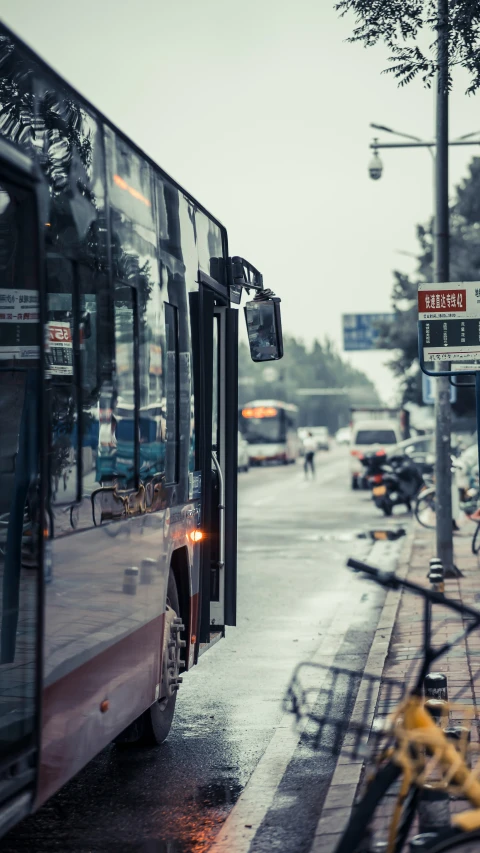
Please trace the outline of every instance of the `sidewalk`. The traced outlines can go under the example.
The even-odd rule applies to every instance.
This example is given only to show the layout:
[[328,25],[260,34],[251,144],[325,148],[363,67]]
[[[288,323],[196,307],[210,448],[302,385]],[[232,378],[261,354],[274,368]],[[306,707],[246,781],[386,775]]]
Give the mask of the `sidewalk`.
[[[416,667],[418,653],[422,640],[423,601],[419,597],[403,592],[389,592],[364,671],[383,678],[387,677],[409,681]],[[343,827],[349,817],[363,770],[363,762],[353,762],[349,755],[341,752],[323,808],[310,853],[333,853]],[[479,707],[480,683],[477,672],[480,668],[480,632],[474,632],[469,638],[456,645],[452,651],[438,661],[437,670],[446,674],[450,701],[463,689],[459,701],[464,706]],[[446,595],[475,607],[480,607],[480,560],[471,554],[471,540],[476,526],[467,519],[461,531],[454,538],[455,563],[464,575],[458,580],[447,580],[445,584]],[[427,573],[430,558],[435,555],[435,533],[416,524],[406,539],[397,574],[419,584],[428,586]],[[449,639],[459,633],[460,624],[454,615],[441,608],[432,617],[439,624],[435,636],[438,641]],[[388,713],[381,685],[368,709],[368,723]],[[365,693],[361,685],[351,720],[365,720]],[[450,724],[462,724],[462,718],[469,714],[458,710],[451,713]],[[455,810],[462,811],[466,805],[463,800],[450,803],[452,814]],[[475,722],[472,727],[472,741],[479,739]],[[381,826],[382,815],[378,814],[378,825]],[[479,720],[480,708],[475,715]],[[419,830],[414,827],[412,835]]]

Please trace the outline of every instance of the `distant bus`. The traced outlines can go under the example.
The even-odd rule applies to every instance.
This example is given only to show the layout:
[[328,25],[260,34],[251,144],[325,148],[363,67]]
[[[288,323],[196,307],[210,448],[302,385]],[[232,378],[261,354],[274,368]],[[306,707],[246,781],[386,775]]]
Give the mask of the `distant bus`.
[[254,465],[270,462],[276,462],[286,464],[295,462],[299,455],[299,439],[297,434],[298,412],[298,407],[281,401],[271,400],[255,400],[244,405],[239,412],[239,429],[249,445],[249,455],[250,463]]
[[0,836],[54,793],[111,741],[145,746],[161,743],[168,735],[183,674],[236,623],[237,410],[238,307],[243,287],[253,288],[257,297],[245,305],[255,361],[279,359],[282,349],[278,299],[264,294],[261,274],[240,257],[229,257],[226,228],[4,27],[0,28],[0,493]]

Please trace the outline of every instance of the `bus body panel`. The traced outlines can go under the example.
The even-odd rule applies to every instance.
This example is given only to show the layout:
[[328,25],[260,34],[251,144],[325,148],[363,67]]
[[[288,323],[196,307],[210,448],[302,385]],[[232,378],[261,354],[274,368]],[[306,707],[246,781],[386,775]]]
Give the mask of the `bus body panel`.
[[[185,668],[194,664],[201,633],[207,639],[210,631],[208,576],[219,522],[215,513],[200,547],[197,542],[213,498],[202,485],[200,457],[205,470],[211,456],[212,436],[204,427],[205,407],[194,389],[193,372],[213,346],[205,336],[206,323],[194,333],[188,297],[213,284],[208,311],[228,305],[227,235],[220,223],[0,24],[0,105],[10,105],[0,115],[0,134],[30,166],[37,180],[39,259],[46,280],[40,296],[44,346],[39,346],[34,369],[47,380],[27,400],[48,412],[45,437],[49,451],[39,453],[38,494],[47,496],[46,506],[33,499],[9,521],[25,539],[30,532],[33,510],[41,539],[35,554],[39,592],[34,628],[42,631],[42,642],[35,641],[35,654],[41,653],[41,703],[33,690],[21,702],[42,726],[36,802],[37,807],[155,701],[161,679],[164,622],[169,571],[174,571],[186,639]],[[223,623],[234,624],[236,579],[232,537],[220,587],[228,598]],[[232,531],[236,520],[236,464],[227,477],[229,499],[227,529]],[[236,352],[222,353],[222,381],[236,390]],[[225,467],[234,465],[237,449],[220,437]],[[21,422],[29,422],[31,434],[42,436],[23,403]],[[225,414],[218,413],[218,430],[233,429]],[[203,423],[204,447],[199,448],[197,435]],[[201,590],[205,622],[202,629],[200,617]]]
[[[163,635],[164,615],[156,618],[65,674],[44,689],[43,699],[42,744],[35,809],[41,805],[130,723],[155,701],[155,689],[161,670],[161,651],[159,640]],[[108,709],[102,712],[102,703],[108,703]]]

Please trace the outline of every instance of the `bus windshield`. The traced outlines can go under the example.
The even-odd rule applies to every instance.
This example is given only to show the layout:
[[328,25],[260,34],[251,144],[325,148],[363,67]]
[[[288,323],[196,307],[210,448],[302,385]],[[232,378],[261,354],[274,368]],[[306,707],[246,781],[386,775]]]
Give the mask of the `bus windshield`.
[[282,417],[282,411],[272,407],[258,407],[254,408],[243,408],[241,420],[242,421],[241,430],[248,443],[276,443],[284,440],[285,436],[285,431],[284,420]]

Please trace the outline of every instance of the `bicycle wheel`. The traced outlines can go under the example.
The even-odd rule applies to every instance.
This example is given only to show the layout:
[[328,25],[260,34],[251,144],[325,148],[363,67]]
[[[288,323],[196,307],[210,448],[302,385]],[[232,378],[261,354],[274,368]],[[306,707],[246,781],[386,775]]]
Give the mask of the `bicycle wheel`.
[[0,515],[0,553],[3,557],[6,552],[6,545],[10,513],[4,513]]
[[414,513],[417,520],[422,526],[428,529],[433,529],[436,525],[435,500],[435,489],[433,488],[422,491],[417,498]]
[[[337,846],[335,853],[358,853],[365,850],[365,841],[372,841],[372,831],[370,826],[376,810],[379,805],[392,795],[392,799],[395,805],[397,801],[396,792],[390,792],[391,787],[400,779],[402,769],[391,761],[382,768],[378,772],[368,786],[364,795],[354,808],[348,824]],[[416,812],[419,790],[413,785],[409,790],[404,800],[396,834],[394,852],[401,853],[404,847]],[[388,824],[387,822],[383,839],[375,838],[375,841],[386,841],[388,837]]]
[[472,552],[475,556],[479,553],[480,549],[480,523],[477,523],[476,529],[472,539]]
[[464,833],[439,842],[430,848],[427,848],[428,853],[449,853],[449,851],[457,851],[457,853],[478,853],[480,846],[480,831],[478,830],[471,833]]

